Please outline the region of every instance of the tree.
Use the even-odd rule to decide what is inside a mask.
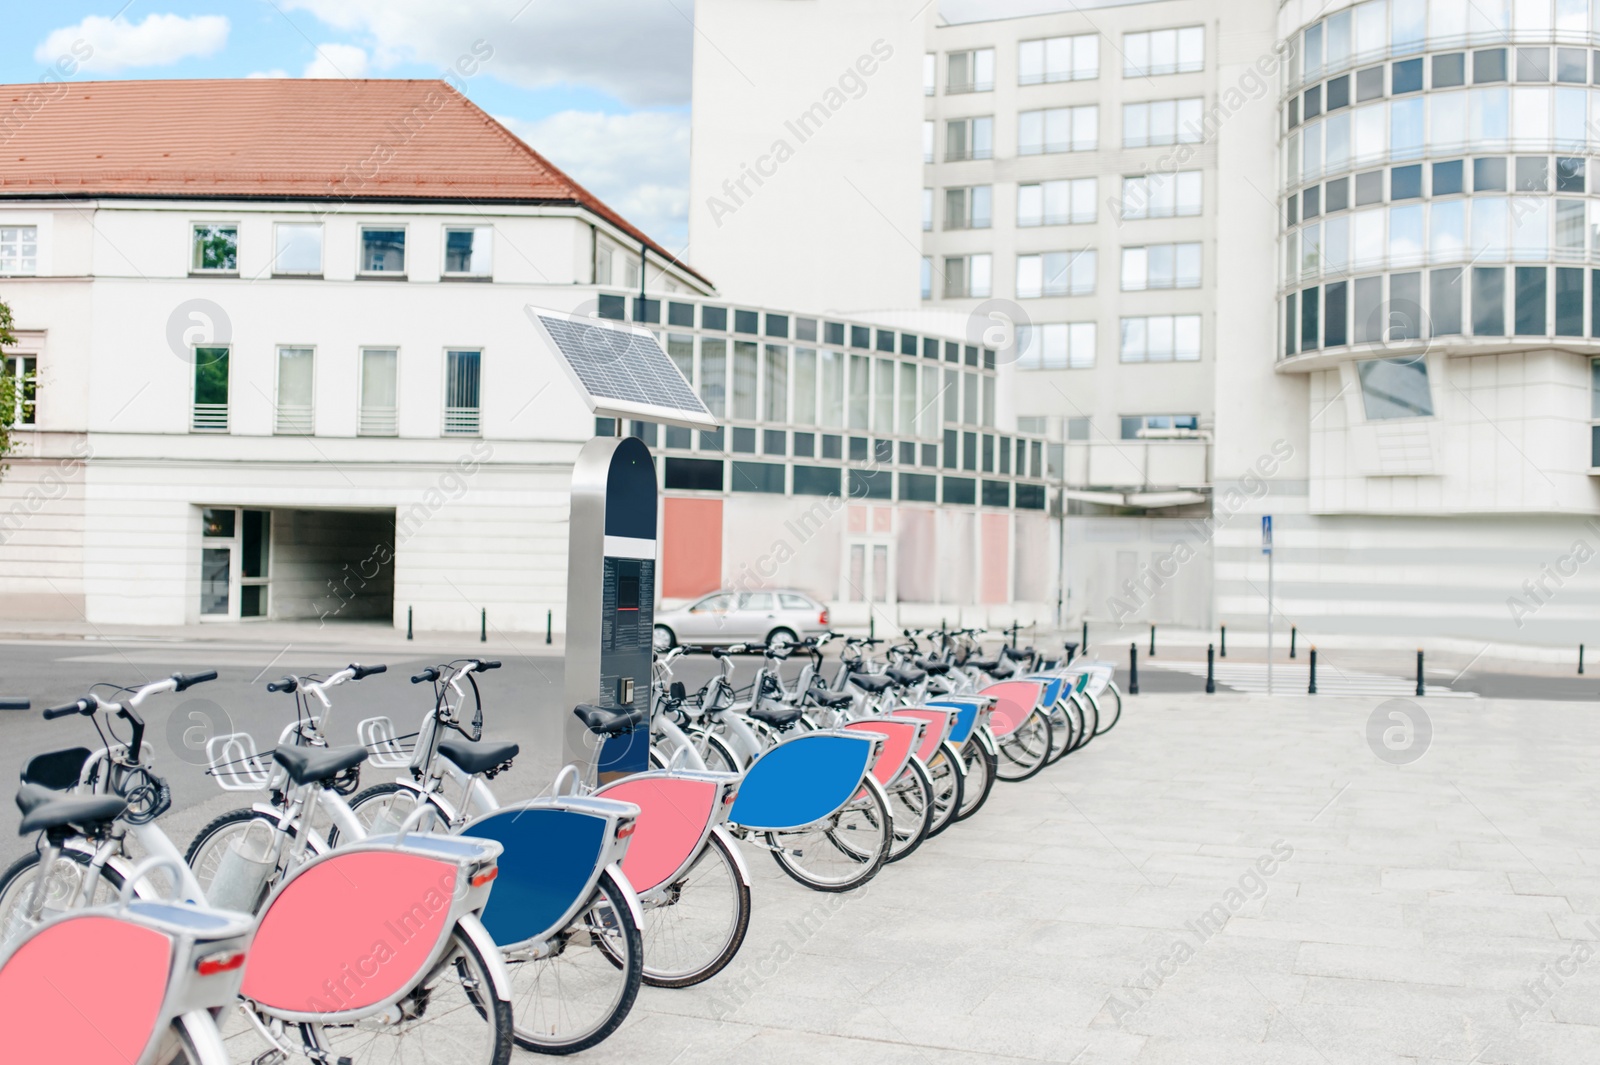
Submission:
[[[18,389],[24,384],[0,365],[0,476],[4,473],[6,459],[14,447],[12,431],[18,409]],[[4,352],[5,347],[17,343],[13,328],[13,316],[9,307],[4,301],[0,301],[0,357]]]

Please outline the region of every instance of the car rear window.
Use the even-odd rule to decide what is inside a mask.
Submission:
[[[804,610],[809,610],[813,608],[813,604],[803,596],[792,594],[780,594],[780,601],[783,609]]]

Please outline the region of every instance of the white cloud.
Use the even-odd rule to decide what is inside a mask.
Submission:
[[[36,48],[34,56],[39,63],[51,64],[64,55],[81,53],[84,43],[93,51],[82,63],[81,68],[86,72],[107,73],[129,68],[169,65],[185,58],[210,56],[222,49],[227,42],[230,26],[227,17],[211,15],[184,17],[173,14],[151,14],[137,24],[120,17],[113,18],[91,15],[78,24],[54,30]]]
[[[368,55],[362,48],[346,44],[326,43],[317,46],[317,54],[304,70],[303,78],[360,78],[366,75],[369,63]]]
[[[627,219],[670,250],[678,251],[687,241],[688,178],[690,137],[689,116],[686,112],[653,110],[622,114],[564,111],[531,123],[497,116],[497,120]]]
[[[308,11],[329,26],[369,38],[378,68],[409,60],[437,67],[442,75],[465,56],[470,65],[502,81],[526,87],[572,84],[597,88],[633,106],[657,106],[689,102],[693,7],[689,0],[645,3],[629,0],[458,0],[443,5],[436,0],[284,0],[287,7]],[[487,61],[482,58],[484,47],[493,50]]]

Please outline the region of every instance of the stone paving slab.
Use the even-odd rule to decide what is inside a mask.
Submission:
[[[817,895],[788,880],[765,854],[748,848],[756,904],[749,940],[730,969],[698,989],[646,989],[619,1033],[581,1058],[592,1063],[841,1061],[888,1065],[1049,1062],[1131,1065],[1420,1065],[1554,1065],[1600,1061],[1600,951],[1582,945],[1600,937],[1600,813],[1592,767],[1600,753],[1600,721],[1579,703],[1417,700],[1433,731],[1427,752],[1407,766],[1382,762],[1368,741],[1368,721],[1381,699],[1271,700],[1259,695],[1150,695],[1130,699],[1118,729],[1029,782],[998,785],[988,806],[853,894]]]

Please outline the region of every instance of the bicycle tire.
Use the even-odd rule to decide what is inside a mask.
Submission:
[[[653,906],[644,909],[645,922],[640,934],[645,945],[644,956],[643,981],[652,987],[683,988],[701,983],[715,975],[728,965],[741,947],[749,928],[752,906],[750,886],[739,874],[739,862],[729,838],[720,830],[713,830],[704,848],[682,880],[690,880],[698,867],[712,855],[724,868],[733,889],[734,919],[728,937],[713,956],[690,969],[671,972],[664,969],[652,969],[650,958],[661,953],[650,945],[665,937],[658,921],[653,928],[652,916],[673,908],[669,906]],[[684,886],[681,881],[673,886],[681,891]]]
[[[1110,692],[1114,699],[1115,709],[1110,719],[1103,728],[1097,728],[1095,735],[1102,735],[1112,729],[1119,722],[1122,712],[1122,697],[1121,692],[1113,679],[1107,683],[1106,691]]]
[[[259,822],[267,825],[274,832],[278,831],[278,821],[248,807],[226,812],[215,818],[200,829],[185,852],[184,859],[203,890],[209,894],[216,867],[202,868],[202,859],[209,846],[226,838],[225,833],[237,827]],[[282,875],[277,869],[269,873],[260,894],[250,912],[256,913]]]
[[[764,832],[764,840],[775,861],[784,872],[797,882],[814,890],[833,893],[851,890],[871,880],[882,867],[888,852],[892,831],[887,799],[877,781],[869,775],[863,779],[864,799],[854,800],[824,822],[791,832]],[[803,833],[822,836],[819,845],[826,842],[834,852],[842,853],[857,863],[853,875],[835,880],[825,880],[810,873],[793,859],[804,856],[802,850],[782,846],[784,837],[799,837]],[[864,849],[845,849],[831,836],[836,836],[839,817],[850,812],[863,812],[863,819],[877,830],[877,838],[870,854]],[[834,830],[820,828],[821,823],[834,825]],[[869,815],[865,813],[868,808],[874,812]]]
[[[999,779],[1011,783],[1024,781],[1038,774],[1046,766],[1052,742],[1053,730],[1048,716],[1040,707],[1034,707],[1019,727],[997,742],[998,763],[997,774]]]
[[[1098,734],[1099,723],[1103,715],[1097,698],[1086,690],[1081,694],[1086,724],[1086,732],[1080,743],[1080,746],[1086,745]]]
[[[154,1060],[159,1065],[229,1065],[229,1058],[214,1019],[206,1011],[195,1011],[173,1019],[161,1045],[156,1051]],[[202,1033],[198,1039],[193,1033],[191,1026],[210,1024],[213,1030],[209,1038]]]
[[[370,815],[364,819],[360,813],[362,806],[369,806],[376,800],[384,797],[403,794],[414,799],[420,794],[414,788],[405,787],[395,780],[370,786],[346,801],[352,813],[370,833],[372,823]],[[448,816],[435,805],[436,821],[430,828],[435,831],[448,831]],[[336,824],[329,832],[328,841],[330,849],[337,846],[339,838]],[[406,810],[407,814],[415,810],[415,802]],[[396,819],[396,825],[405,819]]]
[[[36,850],[17,859],[0,876],[0,949],[6,945],[14,932],[27,931],[26,916],[21,909],[27,902],[33,889],[33,878],[28,876],[28,871],[36,868],[41,860],[41,853]],[[100,867],[99,881],[92,893],[88,905],[96,905],[114,901],[124,884],[123,875],[109,865]],[[60,853],[55,870],[62,870],[61,862],[70,861],[86,869],[92,864],[92,856],[82,851],[64,848]],[[76,885],[71,885],[75,891],[81,888],[81,873]],[[105,897],[101,899],[101,884],[106,888]],[[13,930],[13,919],[19,922]]]
[[[986,802],[997,778],[997,754],[975,734],[964,743],[961,753],[966,772],[967,791],[963,798],[963,808],[954,816],[954,821],[961,822],[974,815]]]
[[[889,797],[893,837],[886,862],[898,862],[915,852],[928,835],[933,816],[934,797],[931,780],[923,763],[913,755],[899,776],[884,791]],[[904,808],[907,818],[898,817],[897,805]]]
[[[413,1019],[420,1023],[410,1025],[375,1022],[366,1028],[359,1021],[350,1025],[300,1024],[301,1037],[313,1061],[319,1053],[344,1065],[373,1065],[394,1060],[394,1043],[381,1041],[386,1038],[414,1040],[407,1047],[408,1055],[419,1047],[415,1039],[424,1024],[441,985],[453,971],[460,980],[469,1008],[490,1024],[490,1034],[484,1045],[487,1053],[479,1063],[461,1058],[458,1039],[451,1037],[447,1051],[437,1058],[425,1057],[442,1065],[507,1065],[511,1057],[515,1032],[512,1002],[493,996],[488,962],[471,937],[457,924],[450,933],[453,953],[418,981],[412,992],[422,989],[420,996],[409,993],[401,1002],[419,1002],[420,1010]],[[329,1030],[336,1030],[342,1035],[372,1034],[374,1038],[363,1047],[330,1045]],[[356,1056],[362,1049],[380,1047],[383,1057],[365,1058]],[[470,1016],[465,1010],[450,1008],[443,1011],[444,1015],[458,1014],[470,1023]],[[469,975],[468,968],[475,968],[477,973]]]
[[[947,740],[942,742],[933,760],[928,763],[929,776],[934,785],[935,799],[934,817],[928,833],[929,838],[936,836],[954,823],[963,801],[966,782],[966,770],[959,751]]]
[[[1076,692],[1069,691],[1061,701],[1062,708],[1071,723],[1072,735],[1068,751],[1069,754],[1079,749],[1087,740],[1089,733],[1084,707]]]
[[[558,936],[567,935],[560,949],[540,959],[519,959],[514,951],[506,952],[507,965],[511,973],[515,1044],[522,1049],[548,1054],[565,1055],[588,1049],[607,1038],[624,1021],[636,999],[643,975],[643,948],[641,930],[634,920],[623,889],[609,870],[603,872],[578,918]],[[621,956],[602,938],[597,939],[592,930],[594,923],[582,931],[596,947],[595,954],[622,976],[621,992],[599,1021],[580,1032],[565,1036],[535,1031],[527,1025],[542,1023],[541,1015],[517,990],[518,979],[532,971],[527,966],[552,966],[540,969],[532,978],[535,991],[546,973],[555,973],[553,966],[563,958],[581,922],[602,905],[613,915],[609,923],[621,937]],[[559,995],[565,984],[564,975],[557,972],[552,981]],[[605,916],[598,919],[601,929],[609,927]]]
[[[1057,701],[1051,705],[1047,713],[1052,725],[1052,745],[1046,757],[1046,764],[1054,764],[1071,751],[1075,735],[1072,722],[1061,702]]]

